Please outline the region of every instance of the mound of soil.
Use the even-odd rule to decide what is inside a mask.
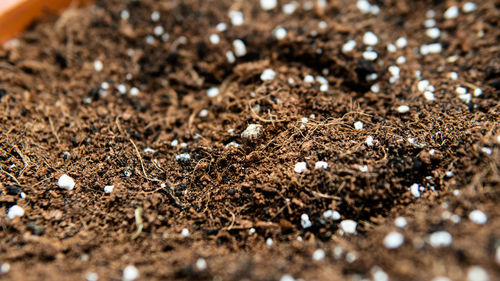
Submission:
[[[440,276],[456,280],[497,280],[500,276],[500,102],[500,5],[494,1],[476,1],[475,5],[464,1],[282,1],[267,11],[265,1],[138,1],[100,0],[94,6],[73,10],[34,25],[27,33],[0,48],[0,224],[0,280],[96,280],[127,280],[122,271],[129,265],[137,267],[140,280],[317,280],[431,280]],[[66,173],[77,183],[72,191],[58,187],[58,179]],[[14,204],[24,209],[24,216],[14,217]]]

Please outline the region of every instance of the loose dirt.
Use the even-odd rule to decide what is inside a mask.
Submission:
[[[132,1],[102,0],[93,5],[36,23],[24,34],[0,49],[0,264],[11,266],[0,280],[84,280],[96,272],[101,280],[122,280],[122,271],[128,264],[138,268],[141,280],[285,280],[286,275],[305,280],[430,280],[442,275],[453,280],[478,280],[484,270],[492,281],[500,279],[500,169],[500,4],[494,1],[476,1],[476,10],[466,13],[462,9],[465,1],[371,1],[373,14],[361,12],[354,1],[296,1],[294,14],[283,13],[284,0],[271,10],[263,10],[258,1]],[[383,239],[394,230],[405,237],[402,246],[387,250]],[[436,248],[430,234],[443,230],[452,236],[451,244]],[[77,185],[70,191],[58,187],[57,180],[64,173],[72,177]],[[240,135],[251,123],[263,126],[256,138],[244,138]],[[474,209],[486,213],[487,223],[475,224],[468,216]],[[356,234],[346,233],[339,224],[343,219],[357,222]],[[10,220],[6,215],[13,204],[24,208],[25,215]],[[235,51],[233,40],[243,40],[247,52],[231,61]],[[244,22],[239,27],[232,24],[229,11],[242,11]],[[425,35],[433,20],[440,31],[439,39]],[[379,41],[370,47],[362,39],[371,30]],[[267,68],[275,71],[274,79],[263,81],[260,76]],[[458,17],[445,18],[446,10],[456,4]],[[338,211],[340,220],[324,217],[327,210]],[[286,28],[286,37],[277,40],[275,29]],[[352,51],[342,50],[349,39],[357,43]],[[405,217],[407,225],[396,227],[396,217]],[[305,162],[307,171],[294,171],[298,162]],[[425,54],[437,42],[441,52]],[[328,163],[327,168],[314,168],[318,160]],[[211,33],[220,36],[217,45],[210,42]],[[211,87],[218,88],[217,96],[206,96]],[[112,193],[103,192],[106,185],[114,185]]]

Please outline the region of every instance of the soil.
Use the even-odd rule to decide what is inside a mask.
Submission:
[[[392,280],[431,280],[441,275],[454,280],[478,280],[481,267],[492,280],[500,280],[500,169],[500,3],[493,1],[476,1],[477,9],[469,13],[462,12],[463,1],[369,1],[380,6],[379,14],[362,14],[354,1],[340,0],[314,2],[309,11],[307,1],[300,1],[293,15],[282,13],[283,0],[274,10],[264,11],[258,1],[134,1],[102,0],[91,6],[69,11],[34,24],[29,30],[0,49],[0,224],[0,264],[10,264],[10,271],[0,275],[0,280],[85,280],[92,271],[102,280],[122,280],[122,271],[128,264],[138,267],[140,280],[278,280],[287,275],[304,280],[386,280],[384,273]],[[379,42],[372,48],[379,56],[374,62],[364,58],[363,36],[368,30],[376,34]],[[226,55],[237,38],[244,41],[247,53],[230,64]],[[453,236],[451,246],[433,247],[429,235],[444,230]],[[437,40],[427,37],[425,23],[430,10],[436,11],[434,18],[441,33]],[[396,249],[387,249],[382,241],[392,230],[403,234],[405,243]],[[74,178],[77,187],[70,191],[58,188],[57,179],[65,173]],[[261,133],[251,140],[240,136],[250,123],[262,125]],[[427,100],[418,85],[425,78],[434,88],[435,100]],[[441,42],[441,53],[421,55],[421,45]],[[477,224],[468,218],[472,210],[482,210],[488,217],[486,224]],[[340,226],[341,219],[357,221],[356,235],[344,232]],[[243,11],[244,25],[231,25],[228,10]],[[15,203],[25,210],[24,216],[9,220],[5,214]],[[327,91],[318,83],[304,82],[305,75],[322,76],[329,82]],[[459,17],[446,19],[443,15],[452,4],[460,8]],[[260,80],[264,69],[273,69],[277,75],[270,81]],[[280,26],[288,30],[285,38],[278,41],[272,32]],[[342,52],[343,44],[351,39],[358,43],[352,52]],[[389,50],[399,37],[406,37],[408,46]],[[483,92],[464,99],[456,90],[459,85],[471,93]],[[326,210],[339,211],[340,221],[323,217]],[[399,79],[391,79],[390,65],[400,67]],[[401,229],[394,224],[396,217],[406,217],[407,225]],[[306,162],[307,170],[298,174],[294,169],[297,162]],[[325,258],[313,260],[314,251],[324,249]],[[220,34],[220,43],[212,44],[209,38],[211,33]],[[220,89],[217,97],[206,96],[211,86]],[[309,216],[312,227],[303,228],[303,213]],[[327,169],[315,169],[316,161],[327,161]],[[416,183],[421,187],[419,198],[410,187]],[[225,31],[215,30],[220,21],[228,24]],[[151,16],[154,10],[161,15],[156,23]],[[110,194],[103,192],[106,185],[115,186]],[[124,20],[122,10],[129,10],[129,18]],[[154,33],[155,26],[163,26],[163,32]],[[357,121],[363,122],[363,129],[354,128]],[[401,104],[409,106],[409,112],[400,109]]]

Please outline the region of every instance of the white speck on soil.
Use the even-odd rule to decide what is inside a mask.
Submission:
[[[305,171],[307,171],[307,166],[306,162],[300,162],[296,163],[294,167],[294,171],[297,173],[301,173]]]
[[[475,210],[470,213],[469,214],[469,219],[473,222],[479,225],[482,225],[486,223],[488,219],[487,215],[483,212],[479,210]]]
[[[199,113],[198,116],[202,118],[204,118],[208,117],[209,113],[210,112],[206,109],[202,109]]]
[[[207,267],[207,262],[202,258],[198,258],[196,262],[196,268],[201,271],[205,270]]]
[[[486,147],[482,147],[484,148],[481,148],[481,151],[486,154],[488,155],[492,155],[493,152],[491,148]]]
[[[363,122],[359,121],[356,121],[354,124],[354,128],[357,130],[359,130],[363,129]]]
[[[432,247],[436,248],[438,247],[442,247],[451,245],[453,239],[452,238],[451,234],[445,231],[439,231],[432,233],[429,237],[429,242]]]
[[[157,11],[153,11],[151,15],[151,20],[154,22],[158,22],[160,19],[160,13]]]
[[[401,228],[402,228],[406,227],[407,223],[407,220],[403,217],[397,217],[394,222],[396,226],[396,227]]]
[[[245,130],[245,131],[242,132],[241,137],[244,138],[252,140],[258,139],[261,136],[263,129],[262,125],[258,124],[249,124]]]
[[[209,41],[212,42],[210,43],[215,45],[218,44],[220,41],[220,36],[217,34],[212,34],[209,37]]]
[[[447,19],[452,19],[457,18],[459,14],[459,10],[457,6],[450,6],[444,13],[444,18]]]
[[[304,229],[306,229],[312,226],[312,222],[310,220],[308,215],[306,214],[302,214],[301,217],[301,224]]]
[[[374,143],[374,138],[372,136],[368,136],[365,141],[365,144],[368,146],[372,146],[374,145],[373,141]]]
[[[287,274],[283,275],[280,279],[280,281],[295,281],[295,280],[291,275]]]
[[[277,5],[277,0],[260,0],[260,5],[262,9],[266,10],[270,10],[274,9]]]
[[[315,164],[315,169],[327,169],[328,167],[328,163],[324,161],[317,161]]]
[[[270,247],[273,245],[273,239],[271,238],[267,238],[266,241],[266,245]]]
[[[103,63],[99,60],[95,60],[93,66],[94,64],[94,69],[98,72],[102,71],[103,69]]]
[[[238,39],[237,39],[233,41],[234,54],[238,57],[242,57],[246,55],[247,53],[246,45],[245,44],[242,40]]]
[[[75,186],[75,182],[71,177],[66,174],[64,174],[60,176],[58,180],[58,186],[61,188],[63,188],[69,191],[73,189]]]
[[[373,61],[377,59],[378,57],[378,56],[377,52],[373,51],[364,51],[362,55],[365,60],[369,61]]]
[[[254,228],[250,228],[248,232],[248,233],[250,236],[256,233],[256,229]]]
[[[407,45],[407,39],[404,37],[399,37],[396,41],[395,43],[397,47],[401,49],[402,48],[406,47]]]
[[[358,165],[359,170],[362,172],[368,172],[369,169],[367,165]]]
[[[189,161],[191,157],[190,156],[189,154],[185,153],[181,154],[177,155],[176,154],[175,159],[180,162],[185,162]]]
[[[244,19],[243,14],[241,11],[236,11],[233,10],[229,11],[229,16],[231,20],[232,25],[236,26],[240,26],[244,23]]]
[[[313,256],[312,256],[314,261],[319,261],[324,259],[326,255],[324,250],[320,249],[318,249],[313,252]]]
[[[139,273],[138,269],[135,266],[131,265],[127,265],[123,271],[123,281],[132,281],[138,278],[139,277]]]
[[[190,234],[188,229],[187,228],[183,228],[181,231],[181,236],[184,237],[188,237]]]
[[[227,28],[227,24],[223,22],[221,22],[216,25],[216,30],[220,32],[222,32],[226,30]]]
[[[376,45],[378,42],[378,38],[373,32],[369,31],[365,33],[363,37],[363,42],[365,45],[372,46]]]
[[[213,88],[209,88],[207,91],[207,96],[212,98],[213,97],[217,97],[215,96],[219,95],[219,89],[215,87],[211,87]]]
[[[104,187],[104,191],[106,194],[110,194],[114,189],[114,186],[112,185],[108,185]]]
[[[281,27],[278,28],[273,31],[273,35],[274,35],[276,39],[281,40],[285,38],[287,34],[287,30],[285,28]]]
[[[345,42],[343,46],[342,44],[342,53],[346,54],[347,53],[352,52],[356,46],[356,41],[352,40],[348,40],[350,41]]]
[[[264,81],[270,81],[274,80],[274,79],[276,75],[275,71],[271,69],[265,69],[262,73],[260,77],[261,80]]]
[[[402,114],[405,113],[409,112],[410,111],[410,107],[406,105],[402,105],[397,108],[397,112]]]
[[[98,274],[93,272],[89,273],[87,273],[85,277],[85,280],[88,281],[97,281],[98,279]]]
[[[417,198],[421,197],[420,196],[419,185],[417,184],[412,184],[414,185],[410,186],[410,191],[413,196]]]
[[[396,46],[393,44],[391,43],[387,45],[387,51],[390,53],[395,53],[397,50]]]
[[[355,234],[356,232],[357,222],[356,222],[352,220],[344,220],[340,222],[340,225],[342,229],[345,233],[351,234]]]
[[[426,30],[426,34],[429,38],[436,39],[440,37],[441,33],[439,28],[433,27],[434,28],[430,28]]]
[[[339,212],[332,210],[328,210],[323,213],[323,216],[325,219],[340,220],[341,217]]]
[[[12,205],[8,210],[7,214],[7,218],[12,220],[13,219],[17,217],[22,217],[25,213],[24,209],[21,207],[17,205]]]
[[[229,63],[232,64],[236,61],[236,58],[234,54],[231,50],[228,50],[226,53],[226,58]]]
[[[7,274],[10,270],[10,264],[6,263],[4,263],[0,265],[0,274]]]
[[[297,4],[295,2],[292,2],[285,4],[282,6],[282,10],[284,14],[290,15],[294,13],[297,7]]]
[[[489,281],[490,279],[488,274],[486,270],[483,268],[479,266],[473,266],[471,267],[470,267],[467,273],[467,280],[470,281]]]
[[[475,11],[477,9],[477,5],[473,2],[468,2],[464,3],[464,4],[462,8],[462,11],[465,13],[469,13]]]
[[[398,232],[391,232],[385,236],[383,243],[386,248],[390,249],[394,249],[398,248],[404,243],[404,239],[403,235]]]

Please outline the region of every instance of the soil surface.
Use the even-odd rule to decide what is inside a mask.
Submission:
[[[197,0],[160,1],[102,0],[90,6],[39,22],[0,50],[0,280],[96,280],[122,280],[125,266],[136,266],[140,280],[430,280],[443,276],[453,280],[500,280],[500,2],[475,0],[475,7],[462,1],[335,0],[289,2],[295,5],[280,0],[274,9],[264,10],[259,1]],[[58,187],[58,178],[66,173],[77,183],[72,191]],[[15,204],[25,210],[22,217],[10,216]],[[349,219],[357,223],[355,233],[349,233]],[[245,131],[250,124],[257,124],[255,132]],[[109,194],[103,188],[114,185]],[[240,14],[244,22],[237,26]]]

